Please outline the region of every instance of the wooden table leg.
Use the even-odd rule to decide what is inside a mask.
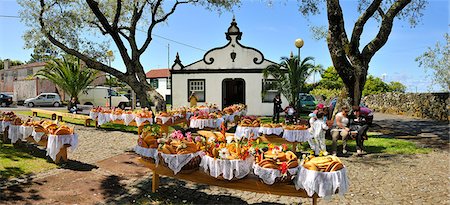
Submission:
[[[32,116],[36,116],[37,118],[37,112],[32,112]]]
[[[55,162],[56,164],[60,163],[61,158],[64,162],[66,162],[68,161],[67,154],[67,147],[71,146],[69,145],[63,145],[62,149],[61,147],[59,152],[56,156]]]
[[[314,205],[318,205],[317,204],[318,199],[317,201],[318,198],[315,196],[313,196],[312,200],[312,204]]]
[[[154,170],[152,178],[152,192],[155,193],[159,186],[159,174],[157,174]]]

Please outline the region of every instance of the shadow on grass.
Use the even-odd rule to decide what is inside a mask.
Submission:
[[[38,190],[34,189],[28,190],[27,189],[34,184],[39,185],[39,186],[43,185],[42,183],[32,182],[32,175],[23,175],[16,179],[12,180],[0,181],[0,202],[7,202],[19,204],[33,204],[40,200],[44,199],[44,197],[40,195]],[[18,174],[22,171],[17,168],[9,169],[6,167],[7,171],[13,172]]]

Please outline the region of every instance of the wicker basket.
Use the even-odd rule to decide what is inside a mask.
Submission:
[[[286,173],[287,175],[284,177],[279,177],[275,178],[275,180],[274,184],[293,184],[293,179],[295,175],[290,174],[289,170],[288,172],[287,170]],[[265,184],[264,180],[262,180],[256,173],[255,175],[259,178],[261,182]],[[259,166],[258,164],[257,166]]]
[[[194,172],[198,170],[201,162],[201,157],[199,156],[195,156],[197,157],[192,158],[186,165],[182,167],[180,172],[178,173],[182,173],[185,174]],[[159,158],[160,164],[166,167],[168,167],[168,166],[164,159],[161,155],[162,154],[158,154]]]

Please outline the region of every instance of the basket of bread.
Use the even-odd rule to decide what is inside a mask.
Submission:
[[[238,124],[242,127],[260,127],[261,122],[260,121],[259,119],[251,117],[247,117],[247,116],[242,119],[241,120],[240,124]]]
[[[269,144],[269,146],[260,150],[256,150],[255,164],[253,166],[254,174],[258,176],[263,183],[271,185],[275,183],[291,183],[297,171],[299,164],[298,159],[295,153],[286,150],[287,146],[286,145],[276,146]]]
[[[281,136],[283,132],[283,125],[280,123],[270,123],[266,124],[262,124],[259,130],[259,132],[263,135],[270,135]]]
[[[200,167],[207,173],[211,176],[218,179],[231,180],[237,180],[242,178],[246,176],[250,173],[251,167],[253,163],[253,158],[250,154],[250,149],[252,145],[252,140],[247,141],[237,138],[233,135],[227,136],[220,135],[216,137],[209,137],[207,141],[206,151],[206,155],[202,157],[202,161]]]
[[[339,158],[335,156],[326,156],[316,157],[312,155],[309,156],[304,158],[302,165],[305,168],[309,170],[321,172],[331,172],[338,171],[344,168],[344,166]]]
[[[201,156],[205,147],[204,145],[206,141],[204,137],[197,135],[193,135],[189,132],[184,133],[180,130],[175,131],[169,136],[165,138],[160,138],[157,140],[158,144],[158,151],[160,159],[162,165],[167,167],[171,169],[176,175],[178,172],[185,173],[189,173],[198,170],[201,160]]]
[[[143,159],[149,160],[153,162],[158,162],[159,157],[158,156],[158,143],[157,141],[160,137],[161,139],[159,126],[152,125],[144,128],[141,135],[138,136],[137,145],[138,146],[135,146],[134,150],[137,154],[141,155]]]

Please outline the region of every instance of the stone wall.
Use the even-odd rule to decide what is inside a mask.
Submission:
[[[450,104],[449,93],[382,93],[384,94],[370,95],[365,97],[363,101],[369,108],[377,112],[381,112],[385,113],[394,114],[407,115],[415,117],[432,119],[441,120],[450,120],[449,116]]]

